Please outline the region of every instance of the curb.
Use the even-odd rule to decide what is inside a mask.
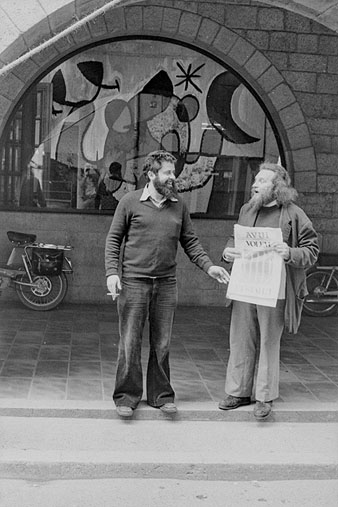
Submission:
[[[1,399],[0,404],[0,416],[13,417],[45,417],[64,418],[119,419],[112,402],[54,401],[56,402],[45,401],[43,402],[7,399]],[[145,402],[141,402],[138,408],[134,413],[132,420],[166,420],[171,419],[179,421],[204,421],[227,422],[257,422],[253,415],[253,408],[254,404],[227,411],[218,409],[217,403],[208,402],[204,403],[178,403],[178,413],[173,416],[167,415],[158,410],[148,406]],[[265,422],[317,422],[321,423],[338,422],[338,403],[286,403],[277,401],[274,405],[271,415]]]

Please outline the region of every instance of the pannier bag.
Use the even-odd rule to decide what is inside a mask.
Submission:
[[[46,275],[55,276],[60,274],[62,270],[63,261],[64,255],[64,251],[55,249],[45,248],[32,248],[32,269],[33,273],[40,275]]]

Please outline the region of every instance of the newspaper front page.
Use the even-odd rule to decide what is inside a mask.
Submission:
[[[276,307],[281,281],[283,261],[282,257],[272,249],[271,243],[276,242],[283,242],[281,228],[255,227],[248,227],[235,224],[234,231],[235,247],[241,251],[241,257],[234,260],[227,295],[228,298],[244,302],[262,305],[265,306]]]

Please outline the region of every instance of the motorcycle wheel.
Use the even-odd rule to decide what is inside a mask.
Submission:
[[[33,276],[33,282],[37,284],[37,287],[31,287],[17,284],[15,288],[19,299],[25,306],[33,310],[42,311],[48,311],[58,306],[63,300],[67,292],[68,286],[68,282],[64,273],[56,276],[36,275]],[[29,283],[27,275],[23,275],[20,279],[21,282]]]
[[[316,269],[316,270],[308,273],[306,277],[307,287],[309,294],[305,299],[303,309],[304,313],[310,316],[328,316],[333,314],[337,311],[338,299],[337,297],[337,303],[325,302],[325,296],[321,296],[321,293],[327,285],[330,274],[329,272]],[[338,280],[333,276],[330,283],[328,290],[338,291]],[[316,298],[319,302],[308,302],[307,300],[310,296],[312,300]]]

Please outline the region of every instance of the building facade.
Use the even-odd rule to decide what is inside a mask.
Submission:
[[[146,153],[163,147],[177,157],[177,179],[180,191],[188,205],[199,237],[215,263],[219,263],[226,238],[232,231],[241,205],[248,197],[255,172],[261,160],[279,161],[286,167],[299,193],[299,202],[313,221],[321,237],[322,252],[335,253],[338,247],[338,40],[337,36],[338,10],[335,2],[302,2],[234,0],[194,1],[156,0],[85,0],[28,0],[24,2],[0,2],[3,29],[0,44],[0,253],[4,259],[10,250],[6,230],[37,233],[39,241],[72,244],[75,273],[68,297],[69,301],[106,301],[103,255],[105,238],[117,203],[126,192],[144,185],[141,167]],[[192,265],[180,250],[178,258],[179,299],[182,304],[222,305],[225,290]]]

